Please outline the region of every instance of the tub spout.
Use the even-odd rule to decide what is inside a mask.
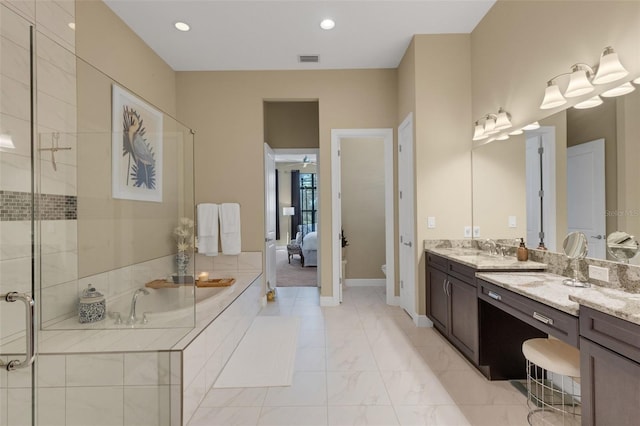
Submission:
[[[131,305],[130,313],[127,322],[128,325],[132,325],[135,324],[136,320],[136,307],[137,299],[140,294],[148,295],[149,293],[150,292],[143,288],[140,288],[135,291],[132,298]]]

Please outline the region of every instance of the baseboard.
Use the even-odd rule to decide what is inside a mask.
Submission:
[[[345,286],[348,287],[386,287],[386,279],[345,279]]]
[[[323,307],[333,307],[341,305],[337,297],[333,297],[333,296],[329,297],[325,296],[321,296],[320,299],[320,306]]]
[[[433,322],[425,315],[416,315],[415,319],[414,317],[414,322],[417,327],[423,327],[432,328],[433,326]]]

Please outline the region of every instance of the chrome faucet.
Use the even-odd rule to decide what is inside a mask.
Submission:
[[[136,307],[137,299],[140,294],[149,295],[149,291],[148,291],[144,288],[140,288],[135,291],[132,298],[131,305],[130,313],[127,322],[128,325],[132,325],[135,324],[136,320]]]
[[[496,242],[495,241],[491,239],[487,239],[486,241],[485,239],[485,247],[488,247],[489,254],[498,254]]]

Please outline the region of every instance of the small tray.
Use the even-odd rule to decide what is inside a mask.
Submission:
[[[235,283],[235,278],[215,278],[204,281],[196,280],[195,283],[197,287],[223,287],[230,286]],[[174,288],[185,285],[193,285],[193,283],[182,283],[176,284],[172,282],[169,282],[164,279],[157,279],[152,281],[145,284],[145,287],[156,289],[165,288]]]
[[[235,278],[220,278],[216,279],[210,279],[205,281],[197,280],[195,285],[198,287],[223,287],[230,286],[235,282]]]

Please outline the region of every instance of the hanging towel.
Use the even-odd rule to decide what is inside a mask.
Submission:
[[[220,226],[221,246],[223,254],[228,255],[238,255],[241,251],[241,234],[240,211],[240,205],[236,203],[224,203],[220,205],[220,214],[219,212]]]
[[[218,225],[219,207],[217,204],[207,203],[202,203],[197,205],[197,219],[198,241],[198,252],[207,256],[218,256]]]

